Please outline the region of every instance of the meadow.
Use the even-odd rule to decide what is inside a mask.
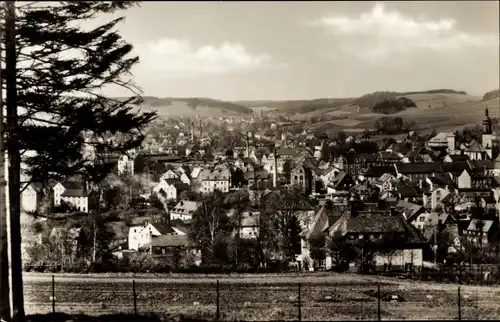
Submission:
[[[159,275],[147,274],[132,275],[128,274],[93,274],[85,275],[55,274],[55,312],[95,315],[134,312],[134,299],[132,281],[135,280],[137,313],[153,313],[163,316],[181,316],[209,320],[215,320],[217,305],[217,290],[216,281],[219,280],[219,307],[221,320],[298,320],[299,313],[302,320],[376,320],[378,316],[378,286],[380,286],[380,319],[456,319],[458,315],[458,284],[440,284],[411,280],[403,280],[385,277],[350,274],[322,273],[312,273],[272,275],[194,275],[172,274]],[[500,287],[460,285],[460,313],[462,319],[498,319],[500,315]],[[25,273],[25,308],[27,314],[48,313],[52,311],[52,275]],[[299,308],[299,282],[300,286],[300,313]]]

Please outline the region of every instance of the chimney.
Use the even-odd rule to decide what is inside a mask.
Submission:
[[[276,147],[274,147],[274,152],[273,150],[274,158],[273,176],[273,187],[276,188],[277,186],[277,160]]]
[[[244,156],[248,158],[250,154],[249,153],[249,137],[250,133],[247,133],[246,142],[246,156]]]

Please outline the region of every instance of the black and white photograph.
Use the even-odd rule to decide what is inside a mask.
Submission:
[[[269,321],[500,320],[500,1],[5,1],[0,1],[0,322],[134,321]]]

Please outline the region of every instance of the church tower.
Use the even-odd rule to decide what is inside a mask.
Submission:
[[[482,144],[486,151],[490,159],[492,158],[492,122],[489,116],[488,109],[486,106],[485,111],[485,118],[482,123],[483,127],[482,140]]]

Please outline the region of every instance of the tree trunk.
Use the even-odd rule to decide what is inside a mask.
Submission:
[[[8,300],[9,296],[9,275],[8,252],[7,223],[7,216],[6,175],[5,153],[4,140],[4,108],[0,104],[0,287],[0,318],[4,320],[10,320],[10,304]],[[0,96],[0,102],[3,102],[3,76],[0,68]],[[0,35],[3,34],[3,25],[0,23]],[[1,60],[2,51],[0,49],[0,62]]]
[[[5,24],[6,30],[5,37],[6,59],[5,63],[6,77],[7,131],[8,131],[7,142],[7,147],[9,164],[8,173],[10,207],[9,216],[9,225],[8,230],[9,234],[10,264],[10,274],[11,290],[10,294],[11,316],[13,321],[19,321],[24,320],[24,306],[22,272],[21,242],[20,223],[20,164],[21,164],[19,147],[18,130],[17,94],[16,81],[16,54],[15,31],[15,24],[16,14],[14,1],[6,1],[6,7]]]

